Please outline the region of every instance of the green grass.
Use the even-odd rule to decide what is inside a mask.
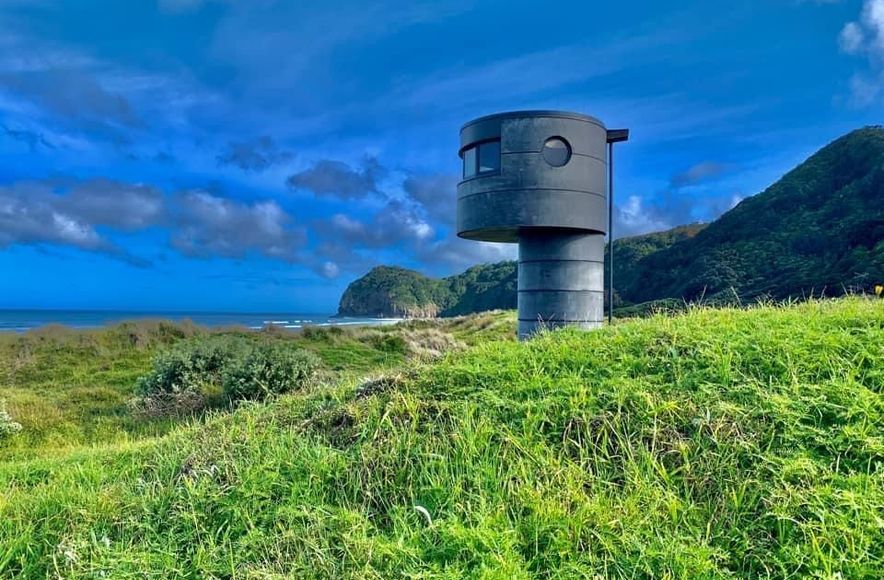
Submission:
[[[151,356],[160,349],[198,330],[190,327],[157,322],[122,324],[106,330],[80,332],[57,326],[43,328],[23,335],[0,335],[0,399],[5,399],[13,417],[25,427],[21,435],[0,446],[0,458],[27,455],[99,441],[117,441],[166,433],[174,424],[168,420],[136,421],[127,412],[126,402],[133,395],[135,380],[149,368]]]
[[[137,379],[149,371],[152,356],[189,336],[211,333],[243,336],[251,340],[282,340],[317,354],[332,378],[342,375],[362,375],[399,367],[416,356],[414,350],[434,332],[468,343],[481,339],[512,337],[511,313],[497,312],[473,317],[415,322],[400,326],[373,328],[312,327],[301,333],[277,329],[258,333],[235,328],[210,331],[187,323],[177,324],[161,321],[128,322],[100,330],[78,331],[59,326],[49,326],[22,335],[0,334],[0,400],[6,400],[10,414],[25,427],[20,435],[0,445],[0,460],[64,454],[83,445],[131,441],[165,434],[181,421],[172,419],[134,417],[128,403],[134,395]]]
[[[853,299],[737,309],[692,309],[681,315],[632,321],[594,332],[558,331],[527,343],[490,340],[434,364],[423,364],[367,393],[347,374],[334,387],[316,387],[275,401],[216,414],[161,437],[85,448],[66,455],[0,462],[0,577],[91,577],[340,578],[781,577],[876,578],[884,567],[884,404],[884,301]]]

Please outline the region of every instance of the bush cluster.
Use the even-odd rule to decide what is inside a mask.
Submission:
[[[224,392],[233,400],[258,400],[302,388],[315,374],[319,365],[317,357],[310,352],[294,349],[283,343],[273,343],[253,344],[238,351],[238,355],[227,360],[222,372],[222,384]]]
[[[312,353],[297,349],[283,342],[254,342],[243,337],[227,336],[202,336],[184,341],[154,358],[151,372],[139,380],[138,391],[147,403],[155,399],[163,405],[146,405],[146,408],[166,408],[170,401],[184,396],[191,411],[194,407],[193,394],[207,397],[220,392],[231,401],[248,400],[260,400],[297,389],[305,385],[315,374],[320,362]]]
[[[369,335],[368,342],[372,347],[382,352],[390,354],[404,354],[408,351],[408,346],[404,338],[399,335],[385,332]]]
[[[229,360],[238,356],[247,348],[246,340],[240,337],[220,336],[203,336],[180,342],[170,349],[154,356],[151,372],[139,379],[138,392],[143,395],[151,395],[159,393],[175,393],[187,391],[204,392],[221,383],[222,370]]]

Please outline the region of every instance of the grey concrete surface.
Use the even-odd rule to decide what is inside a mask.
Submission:
[[[607,230],[607,130],[598,119],[577,113],[550,111],[523,111],[486,116],[468,123],[462,128],[460,155],[483,142],[500,140],[500,172],[482,173],[462,181],[457,188],[457,230],[459,236],[466,239],[519,244],[518,308],[519,338],[527,338],[541,329],[570,325],[586,328],[602,326],[604,315],[604,236]],[[543,157],[544,143],[552,137],[566,141],[570,155],[563,166],[554,166]]]

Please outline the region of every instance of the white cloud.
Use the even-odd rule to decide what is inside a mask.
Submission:
[[[82,181],[47,180],[17,183],[0,187],[0,248],[13,245],[44,244],[71,246],[84,250],[104,252],[143,266],[143,262],[131,256],[99,233],[99,228],[107,228],[119,231],[132,231],[146,228],[161,222],[164,216],[163,198],[160,192],[148,186],[128,184],[104,179],[94,179]]]
[[[676,190],[670,190],[649,198],[638,195],[627,196],[625,202],[615,203],[615,211],[614,238],[620,238],[666,230],[677,226],[700,222],[710,222],[731,209],[745,198],[742,194],[736,193],[725,195],[712,195],[699,198],[692,195],[686,195]]]
[[[872,48],[878,52],[880,56],[884,56],[884,0],[866,0],[863,11],[862,19],[864,24],[873,35],[873,41]]]
[[[627,237],[655,231],[665,230],[676,225],[662,217],[652,208],[646,207],[642,197],[635,195],[631,195],[627,199],[625,204],[615,205],[615,223],[614,234],[615,238]]]
[[[103,242],[95,230],[89,225],[81,222],[71,216],[56,212],[52,212],[49,228],[53,234],[57,237],[57,241],[91,249],[99,247]]]
[[[193,134],[192,119],[198,115],[204,119],[215,115],[236,118],[228,112],[228,102],[219,95],[205,88],[184,68],[165,73],[141,70],[96,57],[84,48],[64,45],[52,40],[40,38],[12,28],[15,32],[0,31],[0,106],[7,115],[4,122],[10,125],[38,127],[57,147],[84,150],[110,142],[114,148],[133,142],[149,143],[154,136],[168,141],[176,129],[192,140]]]
[[[684,171],[676,174],[670,179],[670,187],[675,188],[689,187],[718,178],[728,170],[728,165],[723,163],[712,161],[705,161],[695,164]]]
[[[421,261],[431,266],[439,266],[444,274],[461,271],[466,268],[483,263],[493,263],[506,260],[516,260],[518,255],[518,244],[479,242],[450,236],[446,238],[419,248],[417,254]]]
[[[271,258],[293,262],[299,260],[299,251],[306,240],[306,233],[300,228],[292,225],[293,219],[274,201],[241,202],[217,196],[204,191],[193,191],[181,194],[176,213],[177,230],[172,239],[172,245],[186,255],[194,257],[215,257],[242,258],[252,252]]]
[[[366,248],[378,248],[391,247],[404,242],[410,246],[418,245],[432,239],[435,234],[434,228],[411,208],[398,201],[394,200],[389,202],[367,222],[363,222],[344,214],[335,214],[328,222],[318,222],[319,229],[331,240],[344,240],[355,247]]]
[[[448,225],[454,222],[456,214],[456,188],[460,177],[455,174],[412,174],[407,177],[402,184],[403,190],[407,197],[421,207],[429,218]]]
[[[354,167],[342,161],[327,159],[320,160],[310,167],[304,170],[289,176],[286,182],[288,186],[294,189],[302,189],[312,191],[318,196],[334,197],[342,199],[358,199],[379,191],[379,182],[386,174],[387,170],[373,157],[367,157],[363,159],[361,167]]]
[[[271,200],[248,202],[231,199],[200,190],[194,190],[165,194],[151,186],[98,178],[87,180],[63,179],[19,182],[9,185],[0,185],[0,248],[16,245],[49,245],[74,247],[83,250],[105,253],[140,266],[146,265],[145,261],[130,254],[113,242],[110,233],[120,234],[143,231],[155,227],[168,228],[172,247],[187,256],[202,258],[220,257],[238,259],[252,254],[292,263],[307,263],[329,276],[334,270],[335,264],[317,264],[300,253],[306,242],[306,233],[279,204]],[[404,223],[405,228],[415,225]]]
[[[852,55],[867,55],[869,71],[856,73],[851,77],[849,85],[851,93],[850,103],[859,107],[866,107],[878,101],[884,89],[884,0],[865,0],[859,19],[848,23],[843,27],[839,36],[839,46],[842,52]]]
[[[844,26],[839,37],[839,47],[844,53],[851,54],[858,54],[862,49],[865,41],[865,37],[861,26],[855,22],[850,22]]]
[[[321,265],[320,270],[320,274],[326,278],[333,278],[337,277],[340,273],[340,267],[334,262],[330,261],[326,261]]]

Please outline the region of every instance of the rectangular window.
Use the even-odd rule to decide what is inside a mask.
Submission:
[[[477,176],[499,173],[501,168],[501,149],[500,140],[488,141],[473,145],[463,150],[463,179],[469,179]]]
[[[478,171],[480,174],[485,173],[499,172],[501,168],[501,146],[500,141],[490,141],[485,143],[480,144],[478,148],[479,166]]]
[[[471,147],[463,151],[463,178],[467,179],[475,176],[477,171],[477,147]]]

